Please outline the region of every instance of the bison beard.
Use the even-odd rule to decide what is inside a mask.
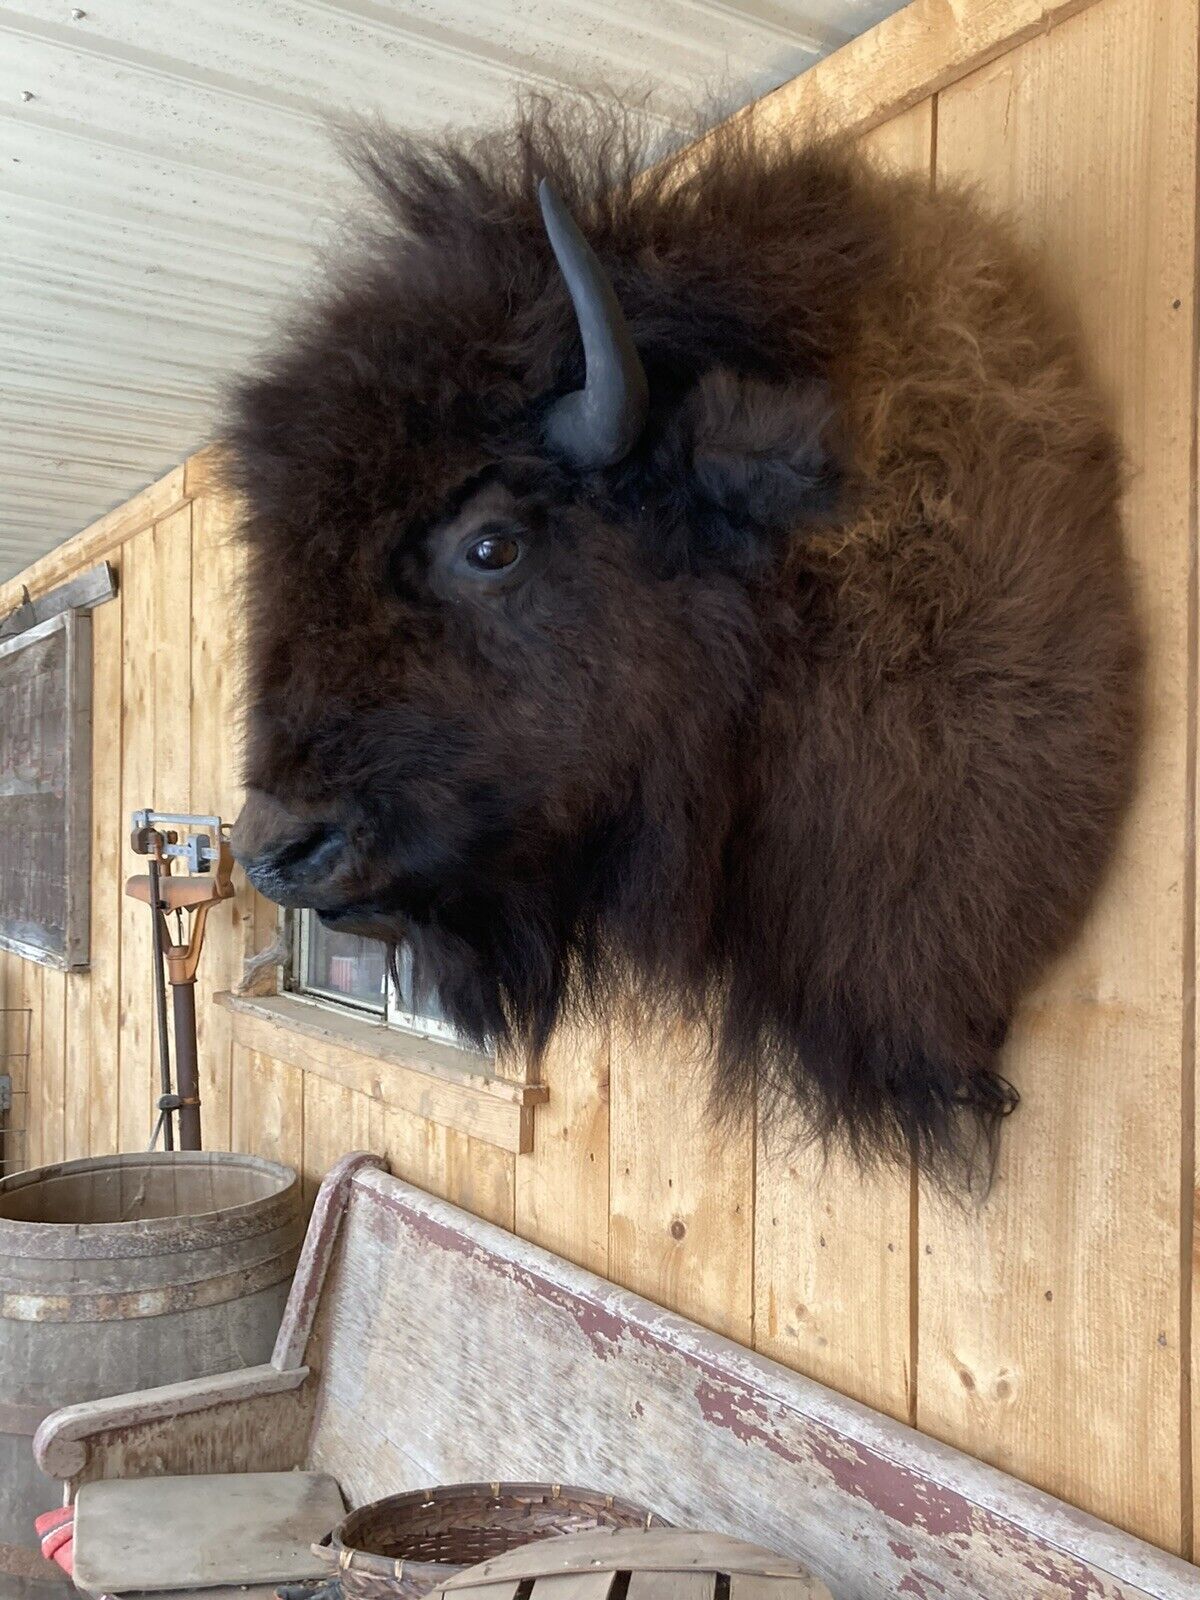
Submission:
[[[988,1168],[1000,1119],[1016,1101],[996,1062],[1017,998],[1075,931],[1103,873],[1131,787],[1136,744],[1138,640],[1118,517],[1120,461],[1103,409],[1082,373],[1072,334],[1006,231],[964,195],[877,173],[834,143],[783,146],[730,127],[649,171],[629,118],[536,106],[501,137],[428,147],[377,132],[358,139],[355,158],[382,205],[379,217],[232,400],[226,438],[250,551],[251,666],[246,808],[236,846],[259,887],[340,927],[411,944],[452,1020],[470,1038],[540,1050],[564,1016],[596,1018],[629,996],[645,1023],[685,1017],[709,1040],[717,1108],[781,1111],[790,1127],[847,1143],[861,1160],[913,1157],[941,1176]],[[594,249],[603,335],[568,294],[571,213]],[[593,449],[586,413],[605,383],[619,396]],[[607,337],[616,378],[597,378]]]

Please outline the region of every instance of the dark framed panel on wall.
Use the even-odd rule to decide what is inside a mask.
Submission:
[[[91,823],[91,617],[72,608],[0,640],[0,946],[42,964],[67,971],[87,966],[89,955]]]

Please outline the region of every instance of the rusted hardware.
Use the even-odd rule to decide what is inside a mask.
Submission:
[[[157,1104],[159,1117],[150,1146],[156,1142],[159,1127],[163,1128],[165,1148],[174,1149],[173,1117],[178,1117],[181,1149],[200,1149],[200,1108],[194,987],[208,915],[212,907],[233,896],[233,855],[220,818],[139,810],[132,817],[131,849],[148,858],[148,872],[128,879],[125,893],[151,907],[154,920],[153,958],[161,1088]],[[174,1018],[176,1092],[172,1092],[170,1059],[167,1038],[164,968],[171,987]],[[167,918],[174,912],[181,937],[172,942]],[[189,917],[188,940],[181,939],[184,913]],[[174,863],[186,865],[187,875],[172,873]],[[189,830],[181,839],[180,828]]]
[[[200,956],[208,912],[217,903],[234,895],[232,881],[233,855],[219,818],[162,816],[147,812],[135,813],[130,846],[135,853],[148,856],[159,877],[158,907],[160,912],[188,912],[191,916],[190,936],[186,944],[165,942],[164,951],[171,984],[194,983]],[[181,844],[177,830],[162,830],[143,818],[213,826],[213,835],[195,834]],[[126,893],[144,903],[155,904],[151,872],[128,879]],[[181,860],[188,864],[189,876],[172,876],[172,861]]]

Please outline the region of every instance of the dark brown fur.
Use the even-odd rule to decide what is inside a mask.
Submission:
[[[627,124],[583,114],[531,117],[477,146],[414,147],[380,134],[360,145],[360,163],[387,214],[371,244],[347,262],[237,398],[228,433],[250,541],[253,657],[248,779],[259,792],[241,848],[259,859],[311,827],[337,827],[349,842],[327,881],[300,894],[346,928],[412,942],[452,1017],[468,1035],[541,1047],[564,1012],[594,1014],[631,989],[649,1013],[708,1022],[721,1106],[774,1101],[866,1157],[915,1155],[932,1169],[963,1156],[1015,1100],[995,1064],[1017,997],[1074,931],[1096,887],[1130,791],[1135,742],[1137,640],[1118,517],[1119,451],[1072,342],[1007,233],[964,196],[877,174],[836,145],[766,146],[729,131],[640,181]],[[651,426],[635,455],[608,471],[577,474],[550,459],[539,440],[544,407],[583,377],[574,319],[537,215],[535,181],[548,172],[575,211],[611,276],[651,379]],[[524,529],[533,573],[511,591],[476,593],[438,565],[487,504]]]

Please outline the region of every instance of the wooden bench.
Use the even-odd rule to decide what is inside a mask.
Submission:
[[[467,1479],[547,1480],[588,1484],[642,1502],[676,1524],[717,1530],[776,1549],[810,1564],[840,1600],[1049,1600],[1197,1600],[1200,1572],[1186,1564],[389,1176],[373,1156],[354,1155],[335,1166],[320,1191],[272,1360],[265,1366],[61,1409],[43,1422],[34,1443],[42,1468],[72,1489],[91,1478],[162,1473],[282,1470],[302,1465],[334,1474],[351,1505],[407,1489]]]

